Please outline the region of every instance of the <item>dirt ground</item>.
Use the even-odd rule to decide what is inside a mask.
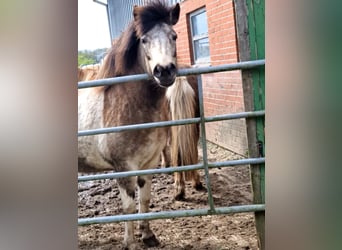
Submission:
[[[160,246],[148,249],[153,250],[160,249],[167,250],[200,250],[205,249],[212,250],[235,250],[258,249],[254,217],[253,213],[237,213],[239,214],[179,218],[149,221],[151,228],[160,242]],[[252,200],[249,166],[236,166],[234,167],[224,167],[220,169],[210,169],[210,180],[215,206],[220,207],[227,206],[251,204]],[[78,214],[80,218],[122,214],[120,197],[115,180],[99,180],[79,183],[78,200]],[[173,201],[173,175],[168,174],[154,175],[152,186],[151,212],[203,208],[207,208],[207,192],[199,192],[192,188],[188,182],[186,189],[186,201]],[[124,222],[120,223],[98,224],[78,227],[78,249],[121,249],[124,232]],[[241,159],[242,157],[208,142],[208,158],[210,162],[217,162],[235,159]],[[141,245],[141,249],[146,249],[138,236],[138,230],[135,230],[135,239]],[[199,171],[205,186],[204,171]],[[200,146],[200,155],[202,155]]]

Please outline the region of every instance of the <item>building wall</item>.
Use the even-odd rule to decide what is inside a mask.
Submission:
[[[107,0],[108,6],[108,18],[110,30],[110,33],[112,41],[119,37],[121,34],[126,28],[129,23],[133,18],[133,6],[136,5],[142,5],[144,4],[144,0]]]
[[[178,34],[177,45],[177,54],[179,64],[189,64],[194,65],[192,59],[191,39],[190,41],[191,33],[189,23],[189,14],[203,7],[206,7],[208,26],[208,31],[210,51],[210,65],[217,65],[231,63],[236,63],[238,60],[238,52],[235,29],[235,21],[233,4],[233,0],[186,0],[181,2],[181,14],[179,22],[174,26]],[[202,75],[205,115],[209,116],[221,114],[241,112],[244,111],[244,106],[242,85],[242,81],[240,71],[232,71],[219,73]],[[247,141],[245,119],[208,123],[207,122],[206,129],[208,140],[239,154],[246,155],[247,149]]]

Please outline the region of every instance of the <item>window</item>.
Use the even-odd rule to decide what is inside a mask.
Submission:
[[[180,1],[182,0],[169,0],[169,4],[172,5],[178,3],[182,2]],[[184,1],[185,0],[183,0],[183,1]]]
[[[192,41],[192,45],[194,61],[196,64],[199,63],[208,63],[210,60],[209,44],[208,33],[207,17],[205,9],[204,8],[190,14],[191,37]]]

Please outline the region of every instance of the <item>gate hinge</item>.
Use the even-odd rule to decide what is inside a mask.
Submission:
[[[262,141],[258,141],[257,144],[258,149],[259,157],[264,157],[264,149],[263,142]]]

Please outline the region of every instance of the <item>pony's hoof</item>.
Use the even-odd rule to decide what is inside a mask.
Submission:
[[[202,184],[200,181],[199,183],[198,183],[193,187],[198,191],[206,191],[206,189]]]
[[[144,239],[143,240],[143,244],[144,242],[145,246],[150,247],[155,247],[159,245],[160,244],[159,240],[154,236],[156,235],[153,235],[148,238]]]
[[[176,194],[174,197],[175,200],[178,201],[185,201],[185,192],[181,192],[181,193]]]

